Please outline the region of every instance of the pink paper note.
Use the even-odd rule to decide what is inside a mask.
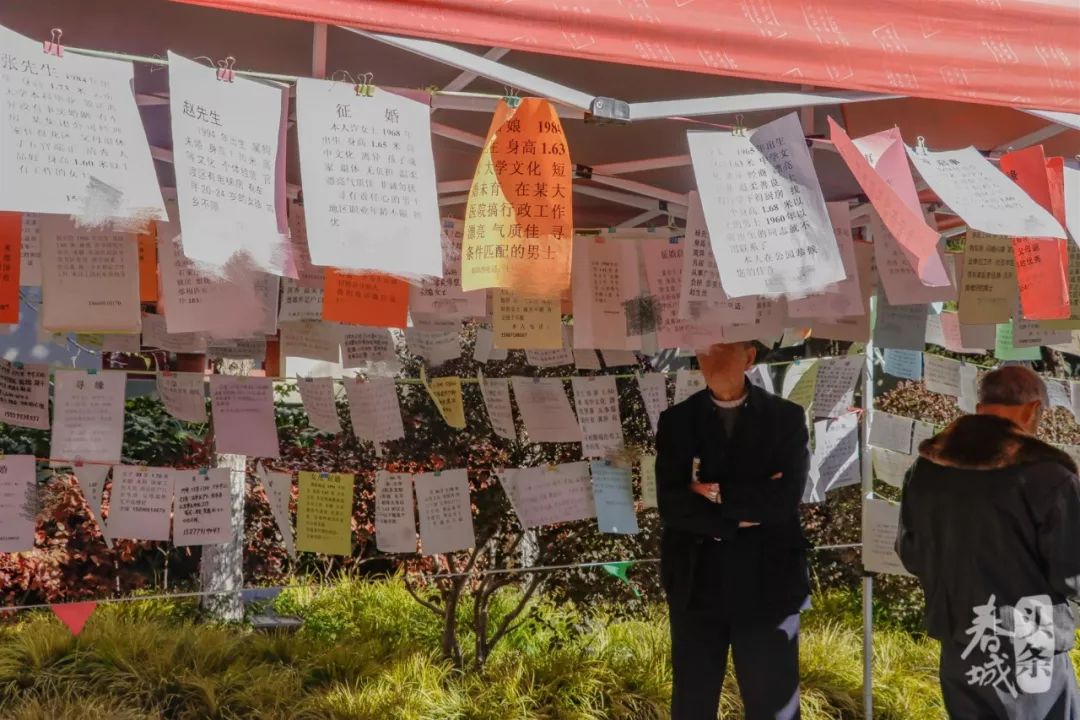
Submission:
[[[212,415],[216,452],[259,457],[279,458],[279,446],[273,404],[273,384],[270,378],[211,375],[210,382]]]
[[[927,225],[921,213],[905,150],[899,130],[895,128],[860,139],[857,146],[833,119],[829,118],[830,136],[841,156],[881,216],[886,227],[899,244],[905,256],[923,284],[933,287],[948,285],[948,277],[937,253],[939,234]]]

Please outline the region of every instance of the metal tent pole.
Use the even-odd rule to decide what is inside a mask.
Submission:
[[[873,407],[874,385],[874,347],[872,339],[866,344],[866,364],[862,397],[863,416],[861,468],[862,472],[861,485],[863,502],[873,495],[873,468],[869,442],[870,421]],[[863,697],[866,720],[873,720],[873,682],[872,678],[873,660],[873,575],[864,570],[862,584],[863,634]]]

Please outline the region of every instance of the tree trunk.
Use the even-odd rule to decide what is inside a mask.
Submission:
[[[219,592],[225,594],[204,596],[203,608],[219,621],[238,622],[243,620],[244,612],[240,591],[243,586],[244,506],[246,487],[246,456],[230,454],[216,454],[215,459],[216,468],[230,468],[230,479],[232,522],[232,539],[230,543],[203,546],[200,569],[202,589],[207,592]],[[218,370],[220,374],[247,376],[255,365],[251,360],[221,360]]]

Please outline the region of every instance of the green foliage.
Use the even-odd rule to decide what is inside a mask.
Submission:
[[[241,628],[191,623],[191,603],[135,603],[100,607],[77,639],[47,613],[31,613],[0,629],[0,717],[22,720],[99,720],[189,719],[394,720],[666,720],[671,684],[667,620],[663,608],[652,606],[635,619],[624,619],[603,608],[585,612],[540,601],[532,622],[509,635],[482,672],[459,673],[437,656],[439,624],[411,599],[399,579],[386,582],[345,581],[317,592],[300,588],[287,591],[277,602],[278,609],[300,613],[305,628],[293,635],[255,633]],[[816,598],[815,608],[804,615],[801,649],[803,716],[807,720],[854,720],[861,717],[861,631],[853,600],[832,594]],[[888,628],[875,633],[875,708],[883,720],[934,720],[944,717],[937,682],[937,643]],[[729,676],[723,718],[741,717],[737,688]],[[330,627],[329,617],[340,614],[341,622]],[[500,607],[510,606],[515,598],[499,600]]]

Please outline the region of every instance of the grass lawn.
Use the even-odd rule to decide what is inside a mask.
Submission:
[[[199,621],[192,603],[144,602],[101,606],[77,640],[49,613],[26,614],[0,628],[0,718],[7,720],[111,720],[268,718],[350,720],[578,720],[666,718],[670,687],[669,651],[665,616],[660,608],[638,619],[616,619],[600,611],[542,604],[535,619],[509,635],[482,672],[459,673],[436,658],[440,626],[435,617],[412,600],[399,582],[344,582],[317,593],[293,590],[278,599],[278,610],[300,614],[306,625],[295,635],[271,635]],[[805,615],[802,642],[803,716],[806,720],[861,717],[861,629],[845,598],[818,598],[819,607]],[[888,629],[875,633],[875,715],[884,720],[931,720],[943,717],[936,681],[936,643]],[[723,718],[741,717],[733,681],[729,676]]]

